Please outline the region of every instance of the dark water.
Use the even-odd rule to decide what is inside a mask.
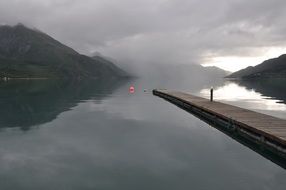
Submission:
[[[58,189],[62,190],[109,189],[209,189],[286,189],[286,171],[277,165],[188,113],[169,103],[152,95],[150,90],[155,87],[163,87],[158,84],[150,85],[140,81],[126,82],[111,81],[85,82],[31,81],[12,81],[0,84],[0,189],[23,190],[31,190],[35,189],[50,190]],[[281,88],[267,90],[267,85],[261,87],[239,84],[231,82],[224,82],[215,85],[215,98],[236,105],[279,117],[286,118],[285,94]],[[210,84],[202,85],[191,85],[176,88],[207,97]],[[136,94],[128,94],[128,88],[132,83],[136,89]]]

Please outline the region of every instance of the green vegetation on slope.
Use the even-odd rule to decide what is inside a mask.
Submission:
[[[107,78],[127,77],[127,74],[112,63],[103,59],[93,59],[87,56],[78,53],[72,49],[64,45],[47,35],[37,30],[32,30],[20,24],[15,26],[0,26],[0,78],[6,77],[13,78],[104,78],[109,77]]]
[[[286,78],[286,55],[281,55],[280,57],[272,59],[267,60],[260,64],[254,67],[248,67],[246,68],[231,74],[232,75],[227,76],[227,78],[241,78],[245,79],[258,78]]]

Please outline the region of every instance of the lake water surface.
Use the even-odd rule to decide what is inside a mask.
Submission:
[[[156,85],[152,86],[140,81],[135,81],[122,83],[113,81],[109,82],[61,83],[53,81],[13,81],[0,84],[0,190],[25,190],[60,190],[115,189],[134,190],[201,189],[272,189],[281,190],[286,188],[286,171],[279,166],[200,120],[194,116],[163,100],[152,95],[151,91]],[[215,86],[215,99],[228,103],[286,119],[285,93],[281,91],[274,95],[258,88],[251,89],[249,85],[244,85],[231,82],[224,82]],[[193,88],[191,84],[185,91],[205,97],[209,96],[209,84]],[[129,94],[128,89],[130,85],[135,85],[135,94]]]

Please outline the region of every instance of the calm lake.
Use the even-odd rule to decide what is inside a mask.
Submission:
[[[77,83],[42,80],[43,81],[11,81],[0,84],[0,190],[7,190],[56,190],[89,190],[100,189],[144,190],[217,189],[258,189],[262,190],[270,189],[281,190],[286,188],[286,170],[267,159],[190,114],[166,101],[152,95],[152,88],[169,88],[183,90],[199,96],[208,97],[210,86],[214,86],[215,99],[235,105],[286,119],[286,90],[274,85],[263,85],[259,83],[241,83],[224,81],[214,84],[207,84],[183,86],[152,84],[140,80],[123,82],[108,81],[86,82]],[[129,85],[134,85],[135,89],[134,95],[129,93]]]

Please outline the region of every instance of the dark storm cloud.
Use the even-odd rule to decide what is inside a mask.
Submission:
[[[88,54],[98,51],[122,61],[141,64],[156,63],[201,63],[206,57],[219,56],[255,56],[260,53],[260,47],[284,47],[286,43],[286,25],[285,21],[286,13],[286,2],[282,0],[215,0],[95,0],[0,0],[0,23],[14,24],[20,22],[37,28],[51,35],[66,44],[83,53]]]

